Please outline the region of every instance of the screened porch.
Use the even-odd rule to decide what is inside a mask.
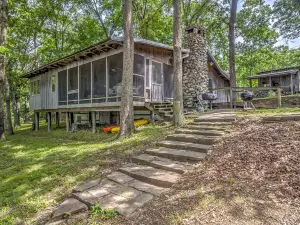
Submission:
[[[75,66],[68,66],[62,70],[58,71],[57,76],[58,105],[61,107],[68,105],[76,105],[91,104],[111,102],[121,102],[123,65],[123,52],[88,62],[80,62]],[[153,101],[160,101],[171,100],[173,97],[173,67],[164,63],[158,62],[139,54],[134,54],[133,89],[133,93],[134,101],[138,102]]]

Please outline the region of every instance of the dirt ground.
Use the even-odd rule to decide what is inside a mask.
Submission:
[[[108,224],[155,224],[159,225],[166,224],[300,224],[300,122],[264,123],[258,118],[239,119],[235,124],[231,133],[227,135],[215,145],[209,156],[203,163],[199,164],[191,171],[183,175],[181,181],[171,188],[169,192],[155,199],[130,218],[126,219],[120,216],[103,223]],[[84,222],[97,224],[97,220],[89,218]]]

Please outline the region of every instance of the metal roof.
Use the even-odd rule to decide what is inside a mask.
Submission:
[[[59,59],[51,62],[29,72],[21,76],[27,78],[31,78],[39,75],[43,73],[47,72],[52,69],[62,67],[74,61],[79,61],[77,60],[83,59],[87,57],[91,57],[102,52],[107,52],[111,49],[117,49],[118,47],[123,45],[123,38],[117,38],[113,39],[109,39],[99,42],[88,47]],[[138,38],[134,38],[134,42],[139,44],[143,44],[159,48],[166,49],[173,52],[173,47],[168,45],[156,42],[149,40]],[[208,51],[208,57],[214,64],[224,78],[229,79],[229,75],[224,71],[221,68],[214,57]],[[182,53],[187,54],[191,51],[188,49],[182,49]]]
[[[296,69],[292,70],[278,71],[272,72],[268,72],[257,74],[258,75],[249,76],[248,79],[252,79],[261,78],[268,77],[279,76],[292,74],[296,74],[299,70],[300,69]]]

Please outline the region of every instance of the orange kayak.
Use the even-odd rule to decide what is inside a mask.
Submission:
[[[113,128],[116,128],[120,126],[121,125],[112,125],[114,126],[110,126],[106,127],[103,129],[105,133],[110,133]]]

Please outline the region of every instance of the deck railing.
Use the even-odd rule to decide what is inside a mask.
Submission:
[[[282,106],[281,101],[282,94],[285,89],[290,87],[288,86],[282,86],[278,87],[227,87],[219,88],[209,89],[209,91],[217,94],[219,99],[214,103],[228,103],[230,104],[230,108],[233,108],[238,102],[242,102],[241,98],[239,93],[243,92],[246,90],[256,93],[260,91],[268,92],[272,91],[276,94],[272,97],[277,97],[277,106],[280,107]],[[261,98],[265,98],[263,97],[256,97],[255,99]]]

